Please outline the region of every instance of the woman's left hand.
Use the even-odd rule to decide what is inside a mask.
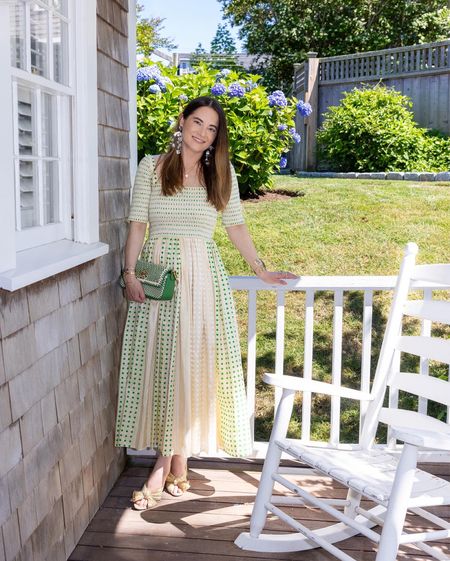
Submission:
[[[273,272],[265,270],[260,272],[257,276],[262,280],[268,284],[285,285],[287,284],[287,280],[297,279],[299,277],[291,272],[283,271],[275,271]]]

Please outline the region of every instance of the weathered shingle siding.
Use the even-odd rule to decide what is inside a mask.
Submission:
[[[123,450],[113,447],[113,436],[121,335],[126,307],[117,283],[126,231],[124,218],[128,211],[130,181],[129,172],[129,153],[127,0],[97,0],[98,66],[100,240],[110,244],[110,253],[99,259],[13,293],[0,290],[0,451],[0,561],[63,561],[67,559],[91,519],[121,472],[125,459]]]

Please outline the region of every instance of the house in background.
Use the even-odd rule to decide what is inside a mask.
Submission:
[[[155,62],[159,62],[165,66],[171,66],[173,63],[173,59],[172,55],[166,53],[160,50],[156,49],[155,49],[150,56],[150,59]],[[139,55],[138,57],[138,62],[139,60]]]
[[[131,182],[136,166],[135,50],[135,0],[0,0],[0,169],[2,175],[0,217],[0,477],[0,561],[34,560],[65,561],[124,467],[125,450],[113,447],[113,435],[120,340],[126,306],[117,282],[125,236]]]
[[[206,60],[217,58],[221,59],[224,57],[234,57],[236,65],[241,67],[248,71],[259,62],[260,63],[264,60],[256,55],[251,55],[244,53],[238,53],[234,55],[211,55],[207,54],[203,55]],[[178,53],[176,52],[172,54],[173,58],[173,65],[177,67],[180,75],[193,72],[194,68],[191,64],[192,57],[195,56],[195,53]]]

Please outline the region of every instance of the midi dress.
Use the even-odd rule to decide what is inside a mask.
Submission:
[[[252,448],[235,308],[228,276],[213,238],[218,212],[207,200],[205,187],[186,187],[172,196],[163,196],[155,166],[157,157],[148,155],[139,162],[128,220],[149,223],[149,236],[142,249],[140,258],[169,266],[175,270],[177,277],[173,299],[166,301],[147,300],[143,303],[129,302],[123,338],[119,379],[115,439],[115,446],[124,446],[136,449],[153,448],[163,455],[180,454],[186,457],[202,454],[212,455],[221,450],[232,456],[245,457],[251,453]],[[244,224],[236,176],[232,167],[232,186],[230,199],[222,214],[223,226]]]

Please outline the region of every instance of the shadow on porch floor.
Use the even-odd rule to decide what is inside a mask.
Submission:
[[[143,513],[131,509],[129,499],[133,489],[141,488],[152,461],[146,457],[129,457],[129,464],[90,524],[68,561],[255,561],[264,560],[330,561],[336,559],[321,549],[299,553],[277,554],[264,554],[240,550],[233,543],[239,532],[248,530],[250,517],[262,465],[261,460],[194,459],[189,461],[191,488],[180,500],[165,493],[161,502],[154,508]],[[309,489],[314,488],[320,495],[332,498],[344,498],[344,489],[331,484],[329,479],[312,473],[294,477]],[[373,561],[375,557],[373,544],[364,538],[356,537],[341,543],[343,550],[360,561]],[[327,516],[315,509],[291,508],[290,513],[312,527],[320,527],[328,522]],[[414,548],[410,547],[402,550],[397,559],[407,561],[427,561],[431,558]],[[283,531],[287,527],[272,516],[268,528],[272,531]],[[449,467],[436,466],[440,472],[448,473]],[[416,527],[417,521],[412,516],[410,520],[411,527]],[[445,548],[445,553],[450,554],[450,539]],[[450,517],[450,508],[446,514]]]

